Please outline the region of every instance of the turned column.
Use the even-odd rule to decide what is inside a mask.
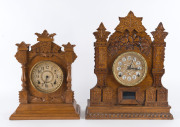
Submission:
[[[25,43],[26,42],[22,42],[19,44],[15,44],[18,46],[18,50],[15,56],[19,63],[21,63],[22,67],[22,75],[21,79],[22,83],[22,89],[23,90],[19,91],[19,99],[20,103],[28,103],[28,97],[27,86],[26,79],[27,81],[26,76],[27,71],[26,67],[27,68],[26,66],[28,58],[28,54],[29,48],[30,45]]]
[[[67,89],[65,95],[65,102],[68,103],[72,103],[72,101],[73,103],[74,93],[71,88],[71,79],[72,81],[71,74],[71,65],[77,57],[75,53],[74,52],[73,47],[74,49],[75,45],[71,45],[68,41],[68,44],[67,45],[63,45],[65,52],[65,57],[67,64],[67,80],[66,78],[67,82]]]

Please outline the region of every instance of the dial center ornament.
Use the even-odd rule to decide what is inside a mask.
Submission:
[[[114,60],[112,71],[113,69],[113,74],[116,80],[120,83],[125,86],[134,86],[138,84],[143,81],[143,80],[146,76],[147,72],[147,63],[143,56],[141,54],[134,52],[127,52],[118,56],[115,61]]]
[[[54,76],[52,72],[50,71],[46,71],[42,72],[41,76],[43,77],[41,77],[44,82],[51,82],[54,78]]]
[[[53,62],[49,61],[42,61],[38,63],[34,65],[35,66],[31,69],[30,78],[32,84],[38,91],[46,93],[50,93],[54,92],[58,89],[59,89],[62,84],[63,80],[63,74],[62,70],[58,65]]]

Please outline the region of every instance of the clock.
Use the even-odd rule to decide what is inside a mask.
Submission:
[[[40,61],[42,62],[38,62],[32,69],[30,75],[30,79],[33,86],[39,91],[46,93],[50,93],[54,92],[59,89],[62,84],[63,80],[63,74],[62,70],[56,63],[49,61]]]
[[[15,56],[18,61],[22,66],[22,89],[19,93],[19,100],[20,104],[14,113],[10,116],[10,120],[34,120],[57,119],[80,119],[80,106],[76,102],[74,98],[74,92],[71,88],[72,85],[71,80],[72,80],[71,73],[71,66],[77,57],[74,51],[75,45],[69,43],[62,45],[64,48],[64,50],[61,49],[62,47],[54,43],[54,39],[55,33],[51,34],[48,33],[45,29],[42,34],[38,33],[34,33],[38,36],[37,43],[31,46],[23,42],[17,44],[18,50]]]
[[[118,56],[115,61],[114,60],[112,71],[113,69],[113,74],[116,80],[121,84],[125,86],[134,86],[141,82],[142,82],[146,75],[147,71],[147,63],[143,56],[138,53],[134,52],[127,52]]]
[[[86,119],[173,119],[168,102],[168,90],[162,85],[161,78],[164,73],[164,59],[166,42],[164,40],[168,33],[165,30],[161,22],[159,24],[155,31],[151,32],[153,36],[154,40],[152,41],[150,37],[146,32],[146,28],[142,24],[142,17],[136,17],[131,10],[126,17],[120,17],[120,22],[116,28],[114,33],[109,36],[110,32],[106,31],[106,29],[103,23],[101,23],[96,32],[93,33],[96,39],[94,43],[95,51],[95,67],[94,72],[97,77],[97,83],[90,91],[90,99],[88,99],[88,103],[86,109]]]

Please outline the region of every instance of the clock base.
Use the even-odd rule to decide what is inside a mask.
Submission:
[[[75,102],[72,104],[20,104],[14,113],[10,116],[10,120],[48,120],[65,119],[80,119],[80,106]]]
[[[86,119],[141,119],[153,119],[170,120],[174,118],[170,112],[170,106],[166,107],[156,107],[138,106],[90,106],[89,99],[88,101],[88,105],[86,109]]]

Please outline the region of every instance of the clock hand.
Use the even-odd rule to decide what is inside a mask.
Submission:
[[[46,76],[46,78],[44,82],[46,89],[48,87],[47,82],[47,80],[49,76]]]
[[[132,67],[133,59],[130,65],[130,69]]]
[[[127,70],[131,70],[133,61],[133,59],[131,63],[127,68]]]
[[[132,68],[130,69],[137,70],[141,70],[137,68]]]

